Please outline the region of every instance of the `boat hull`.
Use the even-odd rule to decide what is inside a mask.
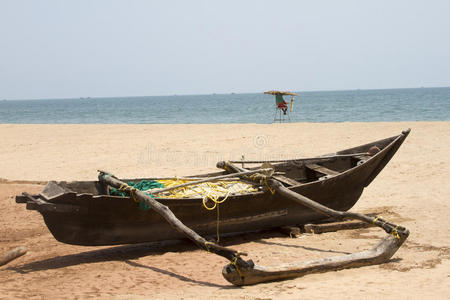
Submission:
[[[16,202],[27,202],[27,208],[38,210],[42,215],[47,226],[55,238],[60,242],[77,245],[95,246],[151,242],[186,238],[171,227],[162,217],[152,210],[140,210],[129,197],[115,197],[104,194],[95,196],[84,191],[83,193],[66,193],[54,199],[33,201],[22,196],[16,198]],[[245,195],[231,196],[215,210],[205,210],[201,199],[168,199],[158,198],[157,200],[168,207],[183,223],[201,235],[206,236],[217,235],[218,226],[221,234],[260,230],[289,225],[299,225],[322,220],[327,217],[277,194],[272,194],[266,190]],[[386,165],[401,145],[410,131],[406,131],[398,136],[339,152],[337,154],[354,153],[374,145],[380,145],[381,151],[363,163],[342,172],[335,176],[289,187],[294,191],[333,209],[345,211],[351,208],[359,199],[364,189]],[[306,161],[292,161],[293,167]]]

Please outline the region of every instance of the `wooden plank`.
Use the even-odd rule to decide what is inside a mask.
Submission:
[[[368,223],[360,221],[345,221],[343,222],[337,222],[321,224],[308,224],[304,225],[305,234],[306,233],[311,233],[318,234],[328,232],[332,232],[342,230],[358,229],[363,228],[374,227],[375,225],[371,223]]]
[[[31,195],[25,192],[23,192],[22,195],[27,198],[27,203],[33,203],[37,205],[44,205],[49,203],[43,200],[38,197],[34,197]]]
[[[64,188],[54,181],[50,181],[44,188],[41,192],[40,194],[44,199],[49,200],[59,197],[65,194],[70,191]]]
[[[239,163],[258,164],[267,162],[268,163],[284,163],[289,162],[293,163],[297,165],[302,162],[312,161],[313,162],[318,162],[332,159],[336,158],[347,157],[353,157],[363,155],[367,155],[367,152],[361,152],[361,153],[339,154],[333,154],[316,157],[306,158],[302,158],[283,160],[243,160],[235,161],[237,160],[229,161],[231,163]]]
[[[301,183],[293,179],[287,177],[283,175],[275,175],[272,177],[278,180],[283,183],[288,184],[286,185],[293,186],[300,185]]]
[[[332,170],[320,165],[311,163],[309,164],[305,164],[306,167],[313,170],[321,173],[327,175],[332,175],[332,176],[340,174],[339,173],[339,172]]]
[[[17,195],[15,199],[16,203],[27,203],[28,199],[29,200],[26,196],[22,195]],[[36,195],[31,195],[34,197],[36,197]]]

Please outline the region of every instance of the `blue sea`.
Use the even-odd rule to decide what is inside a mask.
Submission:
[[[274,96],[261,93],[237,94],[227,94],[155,96],[98,98],[56,99],[22,100],[0,100],[0,123],[55,123],[59,124],[88,123],[131,123],[135,124],[172,123],[263,123],[273,123],[275,108]],[[362,122],[395,121],[450,121],[450,87],[436,88],[332,91],[298,92],[299,96],[295,97],[293,111],[290,115],[291,122]],[[290,102],[290,97],[285,96],[286,101]]]

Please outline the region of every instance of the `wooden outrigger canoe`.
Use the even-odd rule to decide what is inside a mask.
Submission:
[[[129,197],[111,196],[107,194],[107,185],[99,181],[77,181],[73,182],[50,182],[39,195],[16,197],[16,202],[27,202],[27,209],[40,211],[50,231],[58,241],[70,244],[87,246],[138,243],[184,238],[182,234],[175,231],[162,217],[152,210],[144,211],[138,209],[135,202]],[[408,131],[396,136],[317,158],[292,160],[274,163],[275,171],[285,173],[274,176],[291,190],[335,210],[346,211],[356,203],[365,187],[370,183],[390,160],[407,136]],[[290,200],[264,190],[244,195],[231,195],[220,207],[220,233],[226,233],[250,231],[317,221],[328,217],[299,205]],[[169,207],[174,214],[187,226],[202,235],[211,235],[216,233],[216,212],[203,209],[202,198],[186,198],[178,199],[154,198],[159,202]],[[193,176],[197,178],[224,175],[227,171]],[[368,150],[376,145],[381,151],[369,157]],[[138,181],[142,179],[135,179],[126,181]]]
[[[57,240],[65,243],[79,245],[109,245],[160,241],[187,237],[201,248],[229,259],[231,263],[223,268],[223,274],[226,279],[237,286],[300,276],[305,274],[380,263],[388,260],[408,237],[409,231],[405,228],[388,222],[379,217],[372,217],[347,211],[356,203],[365,187],[373,180],[392,158],[409,133],[409,129],[398,135],[356,147],[318,157],[280,161],[273,161],[269,164],[244,169],[243,165],[259,165],[262,161],[219,162],[218,166],[225,171],[192,176],[192,181],[208,181],[233,176],[252,183],[260,189],[252,193],[231,195],[220,206],[220,233],[229,233],[259,230],[288,225],[299,225],[331,217],[339,220],[348,219],[357,219],[367,223],[373,223],[390,234],[371,250],[343,256],[277,268],[266,268],[254,265],[252,261],[244,261],[241,257],[242,253],[205,240],[201,235],[212,235],[217,232],[217,212],[203,209],[203,198],[162,198],[156,193],[150,196],[124,183],[131,181],[136,182],[143,179],[121,180],[105,171],[100,171],[99,181],[49,182],[39,195],[30,195],[26,193],[16,197],[16,203],[27,203],[27,209],[40,211],[47,226]],[[127,196],[113,196],[109,194],[111,186],[128,192]],[[139,210],[134,200],[141,201],[150,206],[150,210]],[[153,181],[159,178],[145,178]],[[238,168],[237,163],[243,164]]]

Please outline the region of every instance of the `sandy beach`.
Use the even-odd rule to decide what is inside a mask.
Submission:
[[[450,154],[450,122],[397,122],[393,123],[328,123],[185,125],[28,125],[0,124],[0,255],[17,246],[26,246],[29,251],[26,255],[0,268],[0,298],[63,299],[103,298],[108,299],[213,299],[323,299],[328,298],[375,299],[448,298],[450,293]],[[202,252],[187,242],[101,247],[72,246],[57,242],[49,232],[40,214],[15,203],[14,196],[23,192],[38,193],[47,180],[96,180],[98,168],[107,170],[122,178],[190,175],[216,170],[215,165],[218,160],[245,159],[278,159],[322,155],[398,134],[409,127],[412,132],[392,160],[364,192],[352,211],[369,213],[375,212],[410,229],[412,235],[387,264],[305,276],[297,279],[236,288],[222,278],[221,269],[228,262],[220,257]],[[358,251],[369,248],[384,234],[379,229],[371,228],[289,238],[275,231],[247,234],[225,239],[223,244],[248,253],[255,262],[262,265],[274,265]]]

